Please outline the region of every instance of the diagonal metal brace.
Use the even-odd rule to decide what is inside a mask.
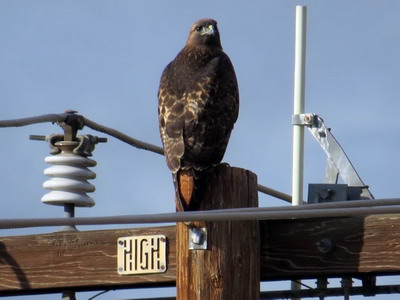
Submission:
[[[361,198],[366,199],[374,199],[374,198],[358,174],[341,146],[332,134],[329,128],[325,124],[322,118],[315,114],[300,114],[298,115],[293,115],[292,120],[293,125],[301,125],[306,126],[314,137],[318,142],[327,155],[327,167],[325,177],[325,183],[336,183],[339,175],[348,186],[355,187],[359,187],[362,189]]]

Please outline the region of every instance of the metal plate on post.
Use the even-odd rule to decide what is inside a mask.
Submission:
[[[117,269],[119,275],[131,275],[138,274],[159,273],[163,273],[167,271],[166,252],[166,235],[148,235],[146,236],[138,236],[122,237],[118,239],[117,244],[118,251],[117,252]]]

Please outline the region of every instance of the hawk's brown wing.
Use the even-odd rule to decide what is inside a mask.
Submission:
[[[181,87],[179,86],[174,77],[174,72],[170,70],[172,62],[165,69],[162,75],[158,95],[159,104],[158,107],[159,122],[160,134],[164,148],[164,153],[166,157],[168,167],[174,174],[181,168],[181,158],[184,156],[185,148],[183,137],[185,108],[186,96]]]

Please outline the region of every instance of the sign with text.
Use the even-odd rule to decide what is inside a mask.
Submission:
[[[118,251],[117,260],[117,266],[118,274],[125,275],[155,273],[163,273],[167,271],[166,254],[166,235],[149,235],[147,236],[138,236],[122,237],[118,239],[117,244]]]

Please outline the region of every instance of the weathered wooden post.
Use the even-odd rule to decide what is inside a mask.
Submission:
[[[178,223],[176,228],[177,238],[177,300],[183,300],[224,299],[228,300],[235,299],[241,299],[252,300],[259,299],[260,284],[260,238],[258,221],[219,221],[212,222]],[[215,168],[210,177],[204,191],[199,210],[207,210],[233,208],[254,207],[258,206],[257,181],[256,175],[247,170],[222,165]],[[204,250],[189,249],[189,242],[196,248],[201,248],[203,244],[204,238],[208,248]],[[206,232],[204,236],[204,228]]]

